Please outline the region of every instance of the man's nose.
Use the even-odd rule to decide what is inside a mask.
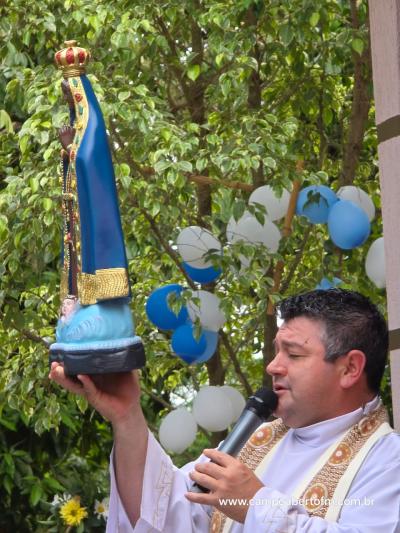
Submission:
[[[280,353],[278,352],[275,356],[273,360],[267,365],[266,370],[267,373],[272,376],[277,375],[286,375],[287,371],[286,368],[283,363],[282,358]]]

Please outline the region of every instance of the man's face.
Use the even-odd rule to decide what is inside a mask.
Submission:
[[[323,328],[322,324],[304,317],[297,317],[285,323],[279,328],[275,341],[276,355],[266,369],[273,379],[273,387],[279,399],[277,408],[274,414],[282,419],[285,424],[291,427],[303,427],[338,416],[338,396],[341,392],[339,366],[336,362],[331,363],[324,360],[325,350],[322,340]]]

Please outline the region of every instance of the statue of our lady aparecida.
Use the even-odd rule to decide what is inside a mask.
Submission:
[[[60,86],[70,111],[70,125],[62,127],[59,133],[61,143],[63,236],[61,286],[61,309],[56,331],[56,342],[50,346],[50,362],[55,361],[63,362],[66,374],[99,374],[128,371],[143,366],[145,361],[143,345],[139,337],[135,335],[133,321],[129,304],[131,295],[127,268],[127,261],[121,224],[113,166],[103,116],[90,82],[84,73],[90,56],[88,51],[76,45],[76,41],[65,41],[65,48],[55,53],[55,61],[64,76]]]

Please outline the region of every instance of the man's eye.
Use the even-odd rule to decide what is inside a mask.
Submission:
[[[303,356],[299,354],[295,354],[289,353],[289,357],[292,358],[299,358],[303,357]]]

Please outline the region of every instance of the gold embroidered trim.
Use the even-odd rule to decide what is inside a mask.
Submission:
[[[388,422],[388,415],[384,406],[380,405],[376,410],[362,418],[359,423],[351,427],[331,455],[326,463],[313,478],[301,496],[304,506],[310,515],[324,518],[329,508],[329,503],[332,498],[340,480],[355,457],[369,438],[383,423]],[[264,458],[287,432],[288,428],[278,419],[259,428],[250,438],[242,450],[238,457],[241,461],[254,471]],[[215,509],[211,518],[210,533],[222,533],[227,516]]]
[[[332,499],[337,486],[340,480],[346,471],[352,461],[369,438],[384,422],[388,422],[388,416],[385,407],[382,405],[372,413],[366,416],[357,424],[350,429],[336,448],[327,462],[314,477],[311,481],[309,485],[300,497],[304,501],[303,505],[312,516],[325,517],[329,507],[329,503]]]
[[[279,418],[271,423],[265,424],[256,430],[239,453],[238,458],[241,461],[252,470],[254,471],[264,458],[272,449],[275,445],[286,433],[288,429]],[[211,518],[209,533],[218,533],[222,532],[227,516],[215,508]]]
[[[71,293],[68,282],[70,269],[74,268],[71,262],[71,252],[76,258],[76,267],[79,273],[81,270],[81,250],[80,227],[80,217],[77,193],[76,161],[77,153],[87,126],[89,115],[89,107],[85,92],[81,80],[78,73],[77,76],[69,78],[69,85],[75,104],[75,113],[76,117],[74,126],[76,131],[73,141],[70,147],[67,173],[62,192],[63,228],[63,236],[64,258],[63,270],[67,273],[67,287],[66,292],[61,279],[60,297],[62,301],[65,295]],[[70,230],[72,225],[73,231]]]
[[[82,305],[88,305],[96,303],[99,300],[109,299],[128,296],[129,292],[128,274],[125,268],[112,268],[108,269],[97,270],[95,274],[80,273],[78,276],[78,284],[79,300]]]
[[[61,304],[63,301],[69,293],[68,286],[68,272],[63,268],[61,273],[60,290],[60,298]]]

